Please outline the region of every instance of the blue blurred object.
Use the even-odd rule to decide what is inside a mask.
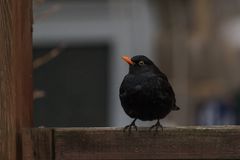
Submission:
[[[197,114],[198,115],[197,119],[197,123],[200,125],[220,125],[235,124],[236,122],[236,120],[234,112],[234,108],[232,104],[233,103],[227,103],[229,102],[225,101],[219,99],[216,99],[208,101],[207,102],[200,106],[200,107]]]

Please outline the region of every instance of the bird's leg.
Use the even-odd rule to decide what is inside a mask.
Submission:
[[[155,124],[149,128],[150,131],[155,128],[155,131],[158,131],[158,127],[159,129],[160,127],[163,132],[163,127],[160,123],[160,119],[158,119],[156,123],[157,124]]]
[[[125,132],[127,129],[129,133],[130,132],[131,132],[132,127],[134,127],[134,128],[137,132],[137,126],[135,124],[135,120],[136,122],[137,118],[135,118],[130,125],[125,126],[123,130]]]

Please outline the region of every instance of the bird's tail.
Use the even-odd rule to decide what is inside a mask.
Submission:
[[[179,107],[175,104],[172,109],[173,110],[175,111],[180,110],[180,107]]]

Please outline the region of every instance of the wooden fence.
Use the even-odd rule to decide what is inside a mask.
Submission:
[[[45,128],[27,129],[23,130],[22,138],[23,150],[23,160],[68,160],[91,159],[179,159],[198,159],[202,158],[207,159],[240,159],[240,127],[236,126],[220,126],[218,127],[188,127],[164,128],[163,132],[150,131],[145,128],[140,128],[139,132],[134,131],[131,133],[123,132],[122,128]]]

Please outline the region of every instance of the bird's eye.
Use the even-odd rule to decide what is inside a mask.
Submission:
[[[144,61],[139,61],[138,65],[139,64],[140,65],[144,65],[145,64]]]

